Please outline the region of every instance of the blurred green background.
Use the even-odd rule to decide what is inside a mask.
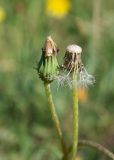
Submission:
[[[87,89],[79,90],[79,120],[79,139],[89,139],[101,143],[114,152],[114,1],[112,0],[107,1],[107,0],[58,0],[0,0],[0,160],[57,160],[61,159],[61,151],[59,143],[50,115],[47,105],[47,102],[42,81],[39,79],[35,69],[41,55],[41,49],[47,36],[51,35],[55,42],[57,43],[60,50],[58,57],[61,64],[64,56],[66,46],[69,44],[75,43],[83,47],[82,59],[89,73],[94,75],[96,81],[95,85]],[[71,146],[72,128],[72,102],[70,90],[64,87],[57,90],[57,85],[54,81],[52,85],[52,89],[57,111],[61,120],[65,138],[68,145]],[[79,151],[77,160],[103,160],[104,156],[91,149],[85,148]]]

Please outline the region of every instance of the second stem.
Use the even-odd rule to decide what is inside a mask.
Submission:
[[[78,141],[78,97],[77,86],[76,82],[74,85],[74,81],[77,82],[77,79],[76,74],[73,74],[72,81],[73,79],[72,97],[73,95],[73,138],[72,153],[72,160],[75,160],[77,151]]]

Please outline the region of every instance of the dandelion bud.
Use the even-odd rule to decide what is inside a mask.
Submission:
[[[48,37],[47,38],[43,48],[42,49],[42,55],[37,67],[37,70],[40,78],[44,81],[49,83],[53,81],[55,79],[56,79],[57,74],[58,76],[59,71],[58,69],[59,67],[56,56],[58,51],[57,47],[55,43],[50,36]]]
[[[56,43],[52,40],[51,36],[48,36],[46,41],[44,45],[43,52],[44,50],[45,57],[48,57],[53,55],[57,55],[57,47]]]
[[[61,77],[63,78],[61,79],[65,81],[65,83],[67,82],[69,86],[72,86],[73,83],[77,81],[78,86],[87,86],[93,84],[94,80],[93,76],[87,73],[87,72],[82,62],[81,57],[82,48],[80,46],[73,44],[74,45],[70,45],[66,48],[66,52],[64,58],[64,62],[61,68],[62,68],[62,72],[64,73],[65,78]],[[73,74],[74,76],[74,73],[76,78],[77,79],[73,80],[71,75]],[[62,81],[61,83],[63,83]]]

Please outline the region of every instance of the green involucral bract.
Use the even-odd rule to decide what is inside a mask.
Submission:
[[[43,53],[42,56],[38,65],[38,68],[37,68],[39,76],[42,80],[49,83],[53,81],[55,78],[56,80],[56,78],[59,73],[59,66],[55,55],[45,57]]]

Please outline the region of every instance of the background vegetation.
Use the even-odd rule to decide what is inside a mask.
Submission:
[[[42,82],[38,77],[34,68],[36,66],[41,54],[41,48],[47,36],[50,34],[57,43],[60,50],[58,57],[59,61],[61,62],[64,55],[65,49],[68,44],[75,43],[83,47],[83,53],[82,57],[88,71],[95,76],[96,82],[94,86],[87,89],[79,90],[79,106],[80,118],[79,139],[88,139],[96,141],[107,146],[110,150],[114,152],[114,1],[100,0],[77,0],[65,1],[61,4],[63,9],[60,13],[59,0],[54,2],[54,7],[49,7],[51,1],[41,0],[0,0],[0,100],[0,160],[57,160],[61,158],[61,153],[59,143],[48,111],[47,102]],[[64,130],[64,134],[70,146],[72,133],[71,132],[72,112],[71,108],[72,104],[70,90],[67,88],[61,88],[57,91],[57,85],[53,82],[52,87],[54,98],[57,108]],[[85,148],[79,152],[77,159],[82,160],[101,160],[105,158],[95,151],[91,149]],[[53,14],[53,8],[56,13],[57,14]]]

